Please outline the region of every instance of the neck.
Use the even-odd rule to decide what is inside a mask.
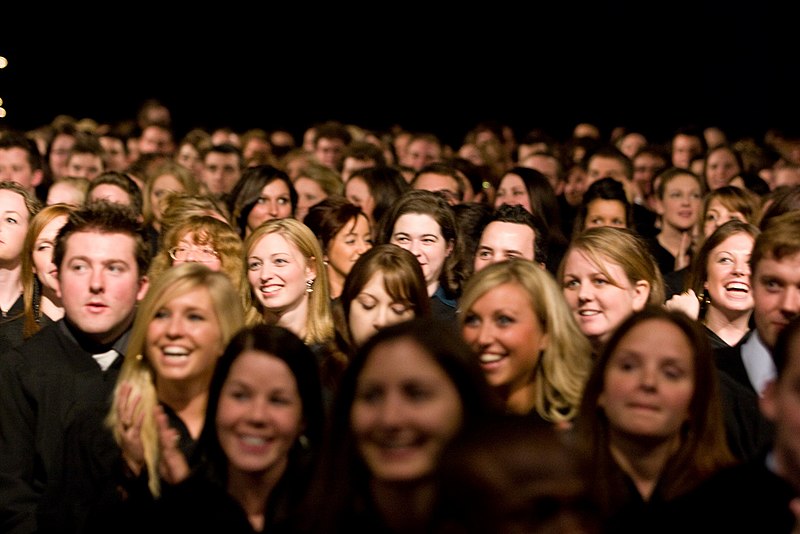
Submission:
[[[682,230],[667,223],[663,223],[661,232],[658,235],[658,240],[662,246],[668,250],[673,256],[677,256],[681,251],[682,239],[684,239],[684,234],[689,230]]]
[[[294,306],[286,308],[282,310],[267,310],[264,315],[265,321],[271,324],[276,324],[284,327],[291,331],[301,339],[305,339],[307,332],[308,310],[309,299],[306,292]]]
[[[609,448],[613,458],[624,472],[630,476],[645,502],[649,500],[668,460],[680,445],[680,439],[678,435],[663,440],[645,441],[638,437],[625,435],[612,430]]]
[[[746,310],[724,310],[710,306],[706,313],[704,324],[730,346],[732,346],[739,342],[749,330],[749,320],[752,313],[752,309]]]
[[[535,407],[535,403],[536,383],[532,379],[523,384],[513,385],[504,390],[501,390],[501,394],[505,401],[507,411],[516,414],[525,415],[531,412]]]
[[[56,321],[60,319],[64,316],[64,309],[59,299],[49,296],[44,290],[40,300],[40,309],[41,313],[53,321]]]
[[[229,466],[227,486],[228,493],[240,504],[245,511],[249,520],[255,531],[262,531],[264,527],[266,507],[269,497],[285,472],[287,465],[287,459],[285,458],[266,470],[254,473],[242,471]]]
[[[329,284],[330,298],[336,298],[340,296],[342,291],[344,282],[346,275],[333,268],[331,265],[328,265],[327,271]]]
[[[5,265],[0,266],[0,308],[3,312],[7,312],[19,297],[22,292],[21,276],[21,268],[19,262],[16,262],[16,267]]]
[[[384,482],[372,480],[371,485],[372,495],[377,509],[390,531],[397,533],[412,533],[424,531],[430,518],[435,490],[433,481],[427,480],[399,483]]]

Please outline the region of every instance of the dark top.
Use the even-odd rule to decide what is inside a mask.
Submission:
[[[92,356],[113,348],[122,353],[127,342],[127,332],[111,346],[94,346],[63,319],[43,329],[21,345],[0,355],[0,490],[0,532],[11,533],[59,531],[57,521],[69,497],[59,491],[64,487],[64,441],[67,430],[88,413],[108,410],[122,358],[118,359],[104,372]],[[87,424],[86,432],[101,433],[105,429]]]
[[[457,301],[456,297],[448,293],[441,284],[440,284],[430,301],[432,317],[437,320],[442,320],[447,321],[454,325],[457,323],[456,317]]]
[[[23,341],[24,307],[23,297],[21,293],[20,295],[7,312],[3,312],[0,318],[0,353],[13,347],[20,345]]]
[[[660,244],[656,236],[645,238],[645,241],[663,276],[664,276],[675,271],[675,257],[666,249]]]
[[[689,532],[731,532],[775,534],[791,532],[796,520],[789,507],[789,502],[798,495],[789,484],[767,467],[766,455],[762,455],[747,462],[723,469],[685,495],[674,501],[666,508],[667,512],[659,523],[663,528],[658,532],[686,532],[689,525]]]

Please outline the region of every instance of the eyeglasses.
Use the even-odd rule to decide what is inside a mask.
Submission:
[[[192,261],[202,263],[208,263],[219,259],[219,253],[209,248],[189,248],[182,246],[176,246],[168,250],[169,255],[173,260],[182,261]]]

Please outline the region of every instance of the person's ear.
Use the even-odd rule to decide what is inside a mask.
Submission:
[[[633,297],[632,304],[633,310],[638,312],[645,307],[649,299],[651,286],[649,282],[645,280],[638,280],[633,287]]]

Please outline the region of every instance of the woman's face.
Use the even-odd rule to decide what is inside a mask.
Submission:
[[[415,213],[407,213],[399,217],[395,223],[391,237],[390,242],[412,252],[421,265],[430,296],[438,288],[440,276],[444,267],[445,262],[452,250],[452,244],[444,239],[440,226],[431,215]]]
[[[379,330],[387,326],[410,319],[415,316],[415,311],[408,303],[394,300],[386,290],[384,275],[381,271],[376,271],[350,305],[348,323],[352,339],[356,346],[360,346],[370,337]]]
[[[291,198],[289,188],[283,180],[275,179],[270,182],[263,187],[259,196],[252,208],[247,219],[247,229],[251,231],[267,220],[291,217],[292,211]]]
[[[170,194],[179,193],[185,193],[185,189],[182,183],[174,176],[170,174],[165,174],[156,178],[153,183],[150,193],[150,203],[154,220],[160,223],[163,217],[164,205],[165,200]]]
[[[496,193],[494,204],[496,208],[503,204],[516,205],[522,205],[527,211],[532,212],[532,208],[529,195],[526,187],[521,177],[517,174],[507,173],[501,180]]]
[[[14,190],[0,190],[0,261],[7,263],[18,262],[23,252],[24,242],[30,220],[30,215],[23,196]]]
[[[709,190],[714,190],[729,184],[730,180],[734,177],[738,175],[741,171],[734,155],[728,149],[720,149],[712,152],[707,158],[705,171],[706,181]]]
[[[702,202],[702,194],[700,185],[694,177],[688,174],[682,174],[671,179],[664,189],[664,194],[659,203],[659,211],[664,225],[669,225],[680,231],[690,231],[698,221]]]
[[[402,338],[381,343],[373,349],[357,380],[355,395],[350,414],[350,425],[359,452],[374,479],[386,482],[397,482],[417,480],[432,474],[444,449],[462,426],[463,409],[458,390],[450,378],[426,350],[410,339]]]
[[[295,211],[295,216],[298,220],[303,221],[310,207],[318,203],[329,196],[322,187],[315,181],[307,177],[301,176],[295,180],[293,184],[297,194],[297,207]]]
[[[155,313],[147,328],[146,341],[146,355],[156,374],[156,386],[163,382],[198,382],[208,384],[217,361],[224,349],[220,324],[208,289],[204,287],[197,287],[164,303]]]
[[[375,206],[375,200],[371,193],[367,184],[364,180],[359,177],[351,177],[345,185],[345,195],[348,201],[357,206],[368,216],[373,223],[375,222],[372,217]]]
[[[221,447],[229,461],[229,468],[246,473],[283,472],[287,464],[289,451],[303,431],[303,408],[295,377],[286,363],[281,359],[257,350],[247,350],[234,361],[222,387],[217,409],[216,422],[217,436]]]
[[[336,277],[344,279],[349,273],[355,263],[361,255],[372,247],[371,232],[369,221],[365,216],[358,216],[346,223],[328,244],[325,260],[332,278]]]
[[[615,436],[638,437],[649,441],[655,440],[667,441],[679,438],[681,428],[690,418],[690,407],[695,385],[694,350],[687,338],[677,326],[663,319],[651,319],[634,326],[620,341],[611,355],[604,373],[604,387],[597,401],[608,419],[612,441]]]
[[[279,233],[271,233],[263,236],[252,247],[247,256],[248,280],[255,296],[265,309],[278,313],[300,306],[307,298],[307,280],[313,280],[315,276],[305,257],[297,246]]]
[[[217,272],[222,269],[222,261],[219,254],[211,243],[199,244],[197,237],[194,232],[188,232],[178,242],[174,249],[175,257],[172,258],[172,265],[178,265],[182,263],[193,262],[201,263],[213,271]]]
[[[522,286],[516,283],[505,283],[488,290],[475,301],[465,314],[462,326],[462,335],[479,357],[481,365],[488,380],[493,387],[500,388],[510,396],[514,392],[530,386],[534,380],[535,372],[541,353],[548,345],[548,336],[543,327],[542,322],[535,312],[529,295]]]
[[[53,256],[56,237],[62,226],[67,222],[67,215],[62,215],[55,218],[44,226],[34,242],[32,253],[32,260],[34,271],[43,287],[52,292],[57,290],[57,267],[53,262]]]
[[[720,226],[729,220],[735,219],[746,222],[746,218],[741,212],[735,211],[731,211],[721,203],[720,199],[714,198],[709,203],[706,211],[703,229],[704,235],[707,238]]]
[[[631,282],[620,265],[606,259],[603,266],[608,275],[579,249],[571,249],[566,256],[562,284],[564,296],[581,330],[587,337],[604,343],[624,320],[635,311],[641,310],[648,301],[650,285],[643,281],[636,283]]]
[[[755,239],[747,233],[738,233],[730,236],[710,251],[707,262],[707,279],[704,284],[709,296],[712,306],[721,310],[738,311],[752,310],[754,305],[750,277],[750,259]]]
[[[608,226],[622,228],[627,227],[627,217],[625,205],[620,200],[600,199],[596,199],[588,202],[584,228],[589,228],[603,226]]]
[[[180,165],[189,170],[197,177],[201,176],[203,167],[203,162],[199,152],[191,143],[184,143],[179,148],[175,159]]]

